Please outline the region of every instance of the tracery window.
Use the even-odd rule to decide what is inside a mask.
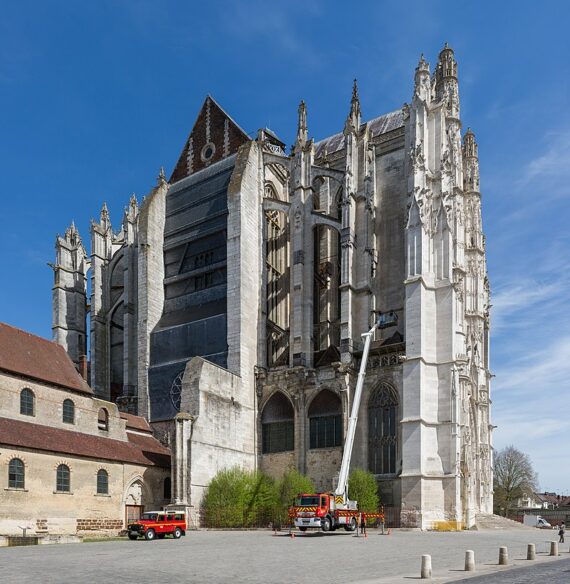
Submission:
[[[25,467],[23,461],[17,458],[13,458],[9,463],[8,476],[8,488],[23,489],[25,488]]]
[[[25,388],[20,392],[20,414],[30,416],[35,416],[35,396],[31,389]]]
[[[108,473],[105,469],[100,469],[97,473],[97,494],[108,494]]]
[[[342,445],[342,408],[340,398],[329,390],[322,390],[312,401],[308,412],[309,422],[310,444],[311,449],[336,447]]]
[[[263,410],[261,418],[262,428],[262,453],[274,453],[294,450],[294,412],[292,404],[286,396],[280,392],[276,392],[268,401]]]
[[[392,474],[396,472],[397,441],[397,411],[399,402],[397,392],[387,383],[383,383],[373,391],[368,402],[369,440],[369,470],[375,474]]]
[[[70,399],[65,399],[63,403],[62,419],[64,423],[75,424],[75,409],[74,402]]]
[[[68,466],[64,464],[60,464],[57,468],[56,475],[56,492],[70,492],[70,470]]]

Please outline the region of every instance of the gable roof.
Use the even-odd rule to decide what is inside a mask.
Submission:
[[[120,417],[126,421],[126,427],[128,431],[130,429],[144,432],[153,433],[147,420],[143,417],[131,414],[124,412],[120,412]]]
[[[83,393],[92,394],[92,390],[79,373],[71,359],[63,347],[56,343],[4,323],[0,323],[0,370],[25,377],[33,380],[56,385]]]
[[[127,462],[149,466],[169,467],[171,454],[169,449],[165,447],[151,435],[147,436],[127,432],[128,441],[123,441],[72,431],[6,418],[0,418],[0,444],[9,446],[70,455],[94,459]]]
[[[169,181],[172,184],[237,152],[240,146],[250,140],[249,136],[223,109],[209,94],[203,104]]]

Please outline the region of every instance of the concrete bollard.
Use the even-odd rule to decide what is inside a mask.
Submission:
[[[551,541],[550,544],[550,556],[558,556],[558,542],[554,541]]]
[[[475,566],[474,551],[472,550],[467,550],[465,553],[465,571],[475,571]]]
[[[536,555],[535,544],[530,543],[532,544],[528,544],[527,549],[527,560],[534,560],[536,559]]]
[[[505,546],[501,546],[499,550],[499,565],[508,565],[508,548]]]
[[[432,575],[432,570],[431,555],[422,555],[421,570],[421,579],[431,579]]]

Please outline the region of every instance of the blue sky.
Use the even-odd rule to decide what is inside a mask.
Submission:
[[[53,260],[55,237],[74,219],[86,241],[90,217],[97,217],[104,199],[117,226],[132,191],[140,197],[150,190],[161,166],[170,174],[206,93],[211,93],[248,133],[268,124],[288,143],[293,142],[298,101],[307,101],[310,134],[319,139],[343,129],[354,76],[358,78],[364,118],[371,118],[397,108],[411,99],[414,69],[421,51],[433,65],[445,40],[455,49],[458,61],[463,125],[472,127],[479,143],[488,261],[493,297],[492,357],[495,446],[512,444],[531,455],[542,488],[570,494],[569,434],[570,340],[570,214],[569,3],[561,1],[475,2],[404,2],[266,1],[170,2],[103,0],[96,2],[3,2],[0,24],[0,211],[2,219],[0,234],[0,320],[50,337],[52,274],[46,263]]]

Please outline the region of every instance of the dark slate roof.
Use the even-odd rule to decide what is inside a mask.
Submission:
[[[63,347],[56,343],[3,323],[0,323],[0,369],[8,372],[42,382],[53,384],[87,394],[92,394],[92,390],[79,373]]]
[[[371,138],[390,132],[404,126],[404,122],[403,111],[400,109],[393,112],[388,113],[376,118],[362,124],[361,129],[368,125]],[[328,154],[334,153],[343,149],[345,145],[345,135],[341,132],[332,136],[320,141],[315,144],[315,157],[318,158],[323,154],[326,148]]]
[[[144,436],[127,432],[128,441],[123,441],[31,423],[29,422],[4,418],[0,418],[0,444],[12,447],[29,449],[76,456],[85,458],[134,463],[149,466],[169,467],[171,454],[169,449],[165,447],[152,436]]]

